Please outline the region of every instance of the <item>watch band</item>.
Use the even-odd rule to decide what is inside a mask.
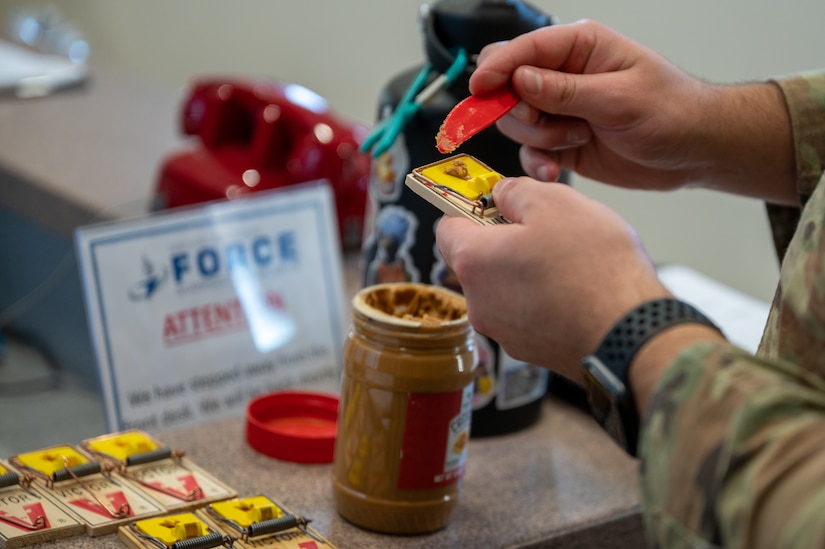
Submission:
[[[678,324],[689,323],[703,324],[721,332],[719,328],[705,315],[689,304],[674,298],[662,298],[642,303],[627,313],[612,327],[592,356],[595,360],[584,359],[586,368],[603,368],[611,374],[598,380],[596,376],[592,378],[596,383],[604,384],[600,390],[610,394],[614,403],[608,408],[594,405],[592,387],[589,394],[591,407],[598,421],[629,454],[635,457],[640,423],[628,374],[629,368],[638,350],[649,340],[660,332]]]
[[[623,382],[629,386],[627,373],[634,356],[647,341],[660,332],[672,326],[684,323],[700,323],[722,332],[712,321],[692,305],[674,298],[663,298],[642,303],[623,316],[611,329],[604,338],[594,354]]]

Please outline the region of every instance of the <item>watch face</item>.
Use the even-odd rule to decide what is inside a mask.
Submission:
[[[587,393],[591,411],[597,421],[620,446],[627,449],[628,443],[621,410],[621,405],[626,399],[626,392],[625,387],[597,358],[590,356],[583,360],[584,367],[583,369],[584,385]]]

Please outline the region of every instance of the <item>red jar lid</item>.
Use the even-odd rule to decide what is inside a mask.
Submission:
[[[332,463],[337,424],[338,398],[334,395],[316,392],[298,391],[283,391],[266,394],[253,399],[247,407],[246,440],[252,448],[271,457],[287,461],[302,463]]]

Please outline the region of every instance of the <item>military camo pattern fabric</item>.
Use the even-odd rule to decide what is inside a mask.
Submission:
[[[825,176],[825,71],[775,81],[784,92],[792,120],[797,160],[797,182],[803,207],[784,256],[778,287],[757,356],[726,344],[699,344],[684,351],[659,382],[641,441],[641,487],[647,533],[653,548],[825,548]],[[790,218],[771,216],[771,222]],[[775,226],[775,234],[783,232],[783,227]]]

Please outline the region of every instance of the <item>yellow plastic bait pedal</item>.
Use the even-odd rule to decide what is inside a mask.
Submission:
[[[204,536],[208,531],[208,526],[191,513],[182,514],[139,521],[135,522],[135,529],[140,532],[142,536],[150,537],[158,540],[169,546],[176,542]]]
[[[270,500],[264,496],[256,496],[252,497],[215,503],[209,507],[214,513],[216,517],[227,522],[233,523],[239,526],[243,529],[248,529],[252,524],[280,518],[284,515],[283,510]]]
[[[11,460],[17,465],[49,483],[59,482],[71,478],[68,471],[72,471],[79,476],[83,476],[94,473],[103,472],[99,462],[93,462],[68,445],[63,445],[17,455]]]
[[[159,444],[145,433],[138,431],[127,431],[113,435],[104,436],[84,441],[83,446],[100,456],[104,456],[122,463],[126,463],[135,456],[140,456],[153,452],[159,448]]]

